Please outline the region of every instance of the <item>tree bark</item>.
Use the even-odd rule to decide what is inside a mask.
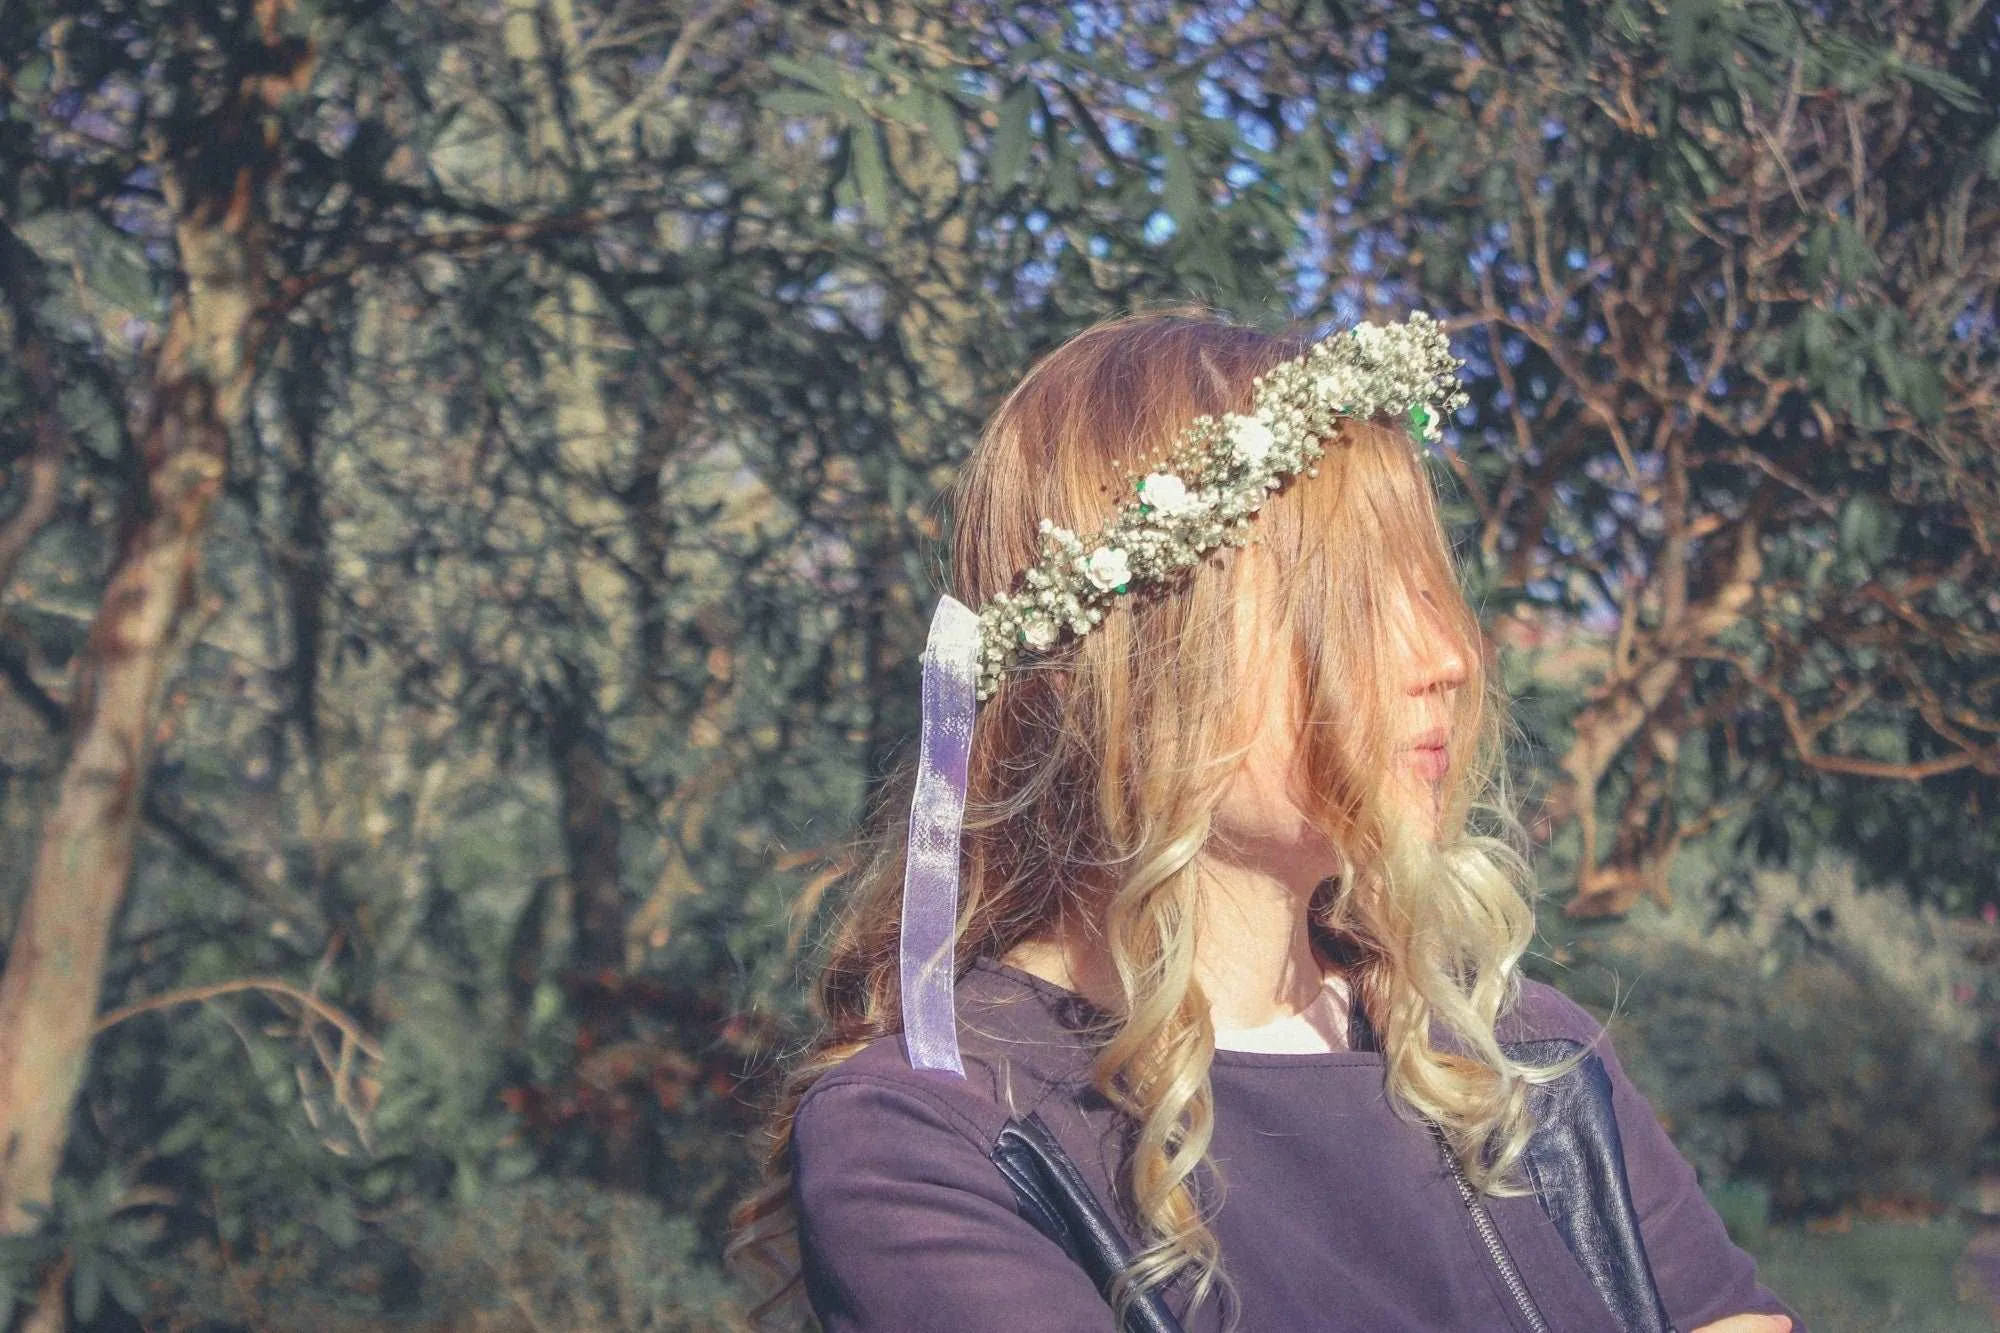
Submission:
[[[561,790],[565,850],[571,890],[572,967],[586,973],[623,972],[628,964],[626,908],[618,874],[622,820],[609,730],[634,693],[640,627],[632,586],[618,563],[636,555],[632,526],[617,493],[632,464],[628,452],[632,429],[607,394],[604,355],[614,336],[598,293],[586,278],[572,274],[553,285],[553,296],[535,312],[551,352],[543,377],[550,398],[559,474],[545,492],[570,533],[577,535],[566,555],[580,614],[604,636],[603,645],[581,661],[566,663],[564,680],[546,715],[550,759]],[[573,173],[598,171],[604,151],[620,151],[598,139],[611,107],[587,68],[584,42],[572,0],[507,0],[503,39],[532,95],[529,197],[555,201]]]
[[[279,98],[310,75],[310,48],[277,32],[275,5],[260,6],[258,33],[245,35],[262,77],[239,79],[211,112],[171,124],[159,169],[175,224],[183,275],[158,346],[138,441],[137,466],[107,587],[78,663],[67,760],[42,834],[33,877],[0,979],[0,1234],[21,1234],[36,1226],[30,1206],[49,1203],[85,1069],[111,932],[126,890],[164,687],[182,658],[196,605],[202,542],[227,470],[230,430],[242,424],[254,365],[249,352],[257,310],[265,297],[264,236],[278,139],[269,117]]]
[[[562,795],[562,826],[571,891],[572,945],[570,955],[572,966],[584,974],[623,973],[627,963],[627,916],[619,873],[619,843],[623,818],[615,794],[616,775],[607,764],[588,725],[587,712],[581,701],[571,696],[549,721],[550,758]]]

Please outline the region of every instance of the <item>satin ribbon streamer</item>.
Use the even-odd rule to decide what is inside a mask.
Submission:
[[[912,799],[900,931],[901,1016],[907,1055],[913,1068],[947,1070],[964,1077],[956,1030],[954,995],[960,856],[971,732],[976,705],[975,678],[978,647],[978,618],[968,607],[947,595],[940,599],[933,616],[922,661],[922,718],[918,775]]]

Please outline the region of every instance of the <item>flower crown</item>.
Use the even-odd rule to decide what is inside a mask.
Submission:
[[[983,701],[996,691],[1006,668],[1021,650],[1040,651],[1053,645],[1064,626],[1080,636],[1099,623],[1113,601],[1136,585],[1163,581],[1193,566],[1219,544],[1243,545],[1249,538],[1249,520],[1270,493],[1300,471],[1315,475],[1336,419],[1406,418],[1420,445],[1437,439],[1442,419],[1468,402],[1457,380],[1460,368],[1437,321],[1420,311],[1402,322],[1379,326],[1367,322],[1319,341],[1302,355],[1257,377],[1249,413],[1198,417],[1184,429],[1161,469],[1136,479],[1136,496],[1088,541],[1046,519],[1040,521],[1041,559],[1024,574],[1021,592],[995,594],[978,612],[977,697]]]

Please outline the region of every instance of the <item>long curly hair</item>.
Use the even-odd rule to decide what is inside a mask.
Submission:
[[[1500,768],[1505,711],[1457,575],[1432,482],[1405,432],[1377,423],[1344,421],[1317,468],[1270,495],[1252,523],[1269,575],[1253,595],[1239,553],[1223,548],[1169,587],[1136,590],[1088,634],[1017,662],[977,715],[970,749],[958,965],[1082,929],[1107,952],[1123,992],[1094,1060],[1094,1083],[1134,1124],[1124,1183],[1145,1241],[1114,1300],[1185,1274],[1197,1302],[1228,1280],[1193,1182],[1210,1144],[1212,1027],[1194,969],[1199,898],[1194,867],[1225,784],[1246,753],[1236,617],[1245,596],[1268,598],[1296,690],[1298,808],[1336,847],[1341,868],[1314,891],[1309,913],[1316,944],[1338,959],[1383,1048],[1388,1092],[1401,1106],[1434,1122],[1476,1186],[1493,1194],[1519,1190],[1513,1169],[1530,1131],[1525,1088],[1553,1072],[1511,1062],[1495,1039],[1495,1022],[1518,991],[1517,963],[1532,937],[1531,884]],[[1082,332],[1038,362],[995,414],[954,487],[951,586],[968,605],[1012,588],[1037,557],[1042,517],[1084,534],[1100,526],[1194,416],[1248,410],[1256,376],[1310,345],[1232,323],[1203,310],[1177,309],[1110,320]],[[863,1046],[898,1029],[898,932],[911,766],[906,764],[865,827],[817,990],[825,1027],[791,1067],[770,1124],[764,1184],[735,1211],[732,1258],[758,1261],[769,1289],[760,1316],[793,1305],[799,1283],[790,1158],[792,1116],[806,1087]],[[1452,702],[1450,757],[1435,830],[1411,836],[1386,785],[1395,761],[1392,618],[1414,593],[1434,606],[1468,671]]]

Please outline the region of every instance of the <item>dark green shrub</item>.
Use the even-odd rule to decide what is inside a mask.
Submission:
[[[1673,913],[1645,908],[1620,923],[1582,928],[1551,921],[1547,934],[1559,937],[1552,957],[1573,964],[1544,975],[1609,1019],[1621,1058],[1708,1185],[1743,1178],[1763,1184],[1780,1215],[1829,1212],[1865,1202],[1903,1201],[1922,1207],[1957,1201],[1991,1125],[1991,1071],[1981,1062],[1979,1040],[1989,1025],[1979,1005],[1978,979],[1950,922],[1893,891],[1860,890],[1846,864],[1826,860],[1807,874],[1761,871],[1683,890]]]

